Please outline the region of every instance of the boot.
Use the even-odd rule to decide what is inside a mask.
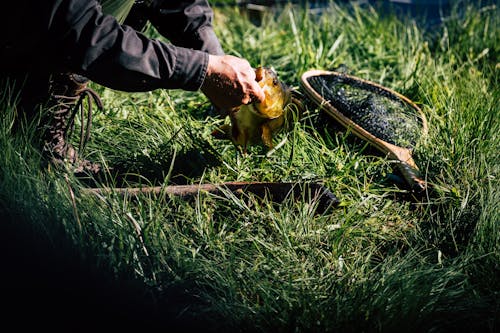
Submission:
[[[53,166],[70,166],[75,174],[89,174],[94,175],[99,173],[101,168],[98,164],[80,158],[74,148],[68,141],[70,136],[74,129],[74,120],[77,113],[80,112],[81,125],[79,151],[82,155],[85,148],[86,143],[89,139],[92,119],[92,100],[96,103],[99,109],[102,109],[102,103],[96,92],[87,87],[89,81],[85,77],[73,74],[57,74],[52,77],[50,84],[50,95],[47,116],[43,137],[43,153]],[[84,114],[83,101],[87,98],[88,107],[86,120]]]

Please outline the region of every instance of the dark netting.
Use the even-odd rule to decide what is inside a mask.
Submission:
[[[307,81],[320,95],[345,116],[374,136],[389,143],[406,148],[414,147],[422,132],[422,124],[418,111],[412,106],[388,91],[361,81],[345,76],[328,75],[310,76]]]

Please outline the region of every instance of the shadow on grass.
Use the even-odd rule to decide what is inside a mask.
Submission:
[[[14,216],[0,206],[0,217],[2,221],[0,228],[0,250],[2,254],[2,281],[0,287],[3,323],[20,331],[35,327],[39,330],[48,329],[52,331],[92,331],[129,329],[137,329],[141,331],[162,328],[172,332],[180,331],[184,332],[215,331],[213,319],[203,315],[204,302],[186,291],[194,289],[185,281],[160,291],[145,285],[143,281],[131,280],[130,276],[114,277],[110,270],[98,266],[89,258],[85,259],[68,242],[63,242],[64,236],[49,239],[29,229],[29,222],[20,215]]]
[[[200,178],[205,173],[206,169],[216,167],[222,164],[221,156],[207,142],[198,142],[195,146],[182,148],[182,151],[176,152],[172,151],[171,147],[164,147],[155,156],[138,155],[133,158],[124,159],[113,162],[112,167],[111,174],[115,183],[115,187],[133,186],[139,184],[145,184],[149,186],[154,186],[161,185],[168,176],[168,184],[182,185],[186,184],[192,179]]]

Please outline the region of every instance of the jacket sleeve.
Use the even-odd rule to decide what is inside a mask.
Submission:
[[[161,35],[169,39],[173,44],[184,47],[204,51],[216,55],[223,55],[224,52],[212,26],[213,16],[213,11],[209,4],[206,0],[192,0],[184,1],[162,0],[154,0],[150,6],[148,13],[148,18]]]
[[[157,40],[150,39],[126,25],[120,25],[112,16],[104,15],[99,4],[94,0],[56,0],[50,1],[44,0],[53,4],[50,18],[47,23],[49,28],[49,39],[58,50],[64,54],[63,64],[70,70],[83,75],[96,82],[110,88],[125,91],[147,91],[159,88],[194,90],[198,90],[204,79],[208,62],[208,54],[204,52],[170,44]]]

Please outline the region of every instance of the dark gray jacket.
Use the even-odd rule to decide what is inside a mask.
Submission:
[[[160,88],[192,90],[197,90],[203,82],[208,61],[208,53],[223,54],[220,44],[213,31],[212,24],[213,13],[206,0],[175,1],[169,0],[152,0],[147,6],[141,0],[135,5],[130,16],[133,23],[144,24],[144,20],[149,20],[163,36],[169,39],[170,43],[149,39],[126,24],[120,26],[112,16],[104,15],[98,2],[94,0],[7,0],[0,14],[0,26],[2,33],[0,37],[0,75],[30,71],[71,72],[83,75],[104,86],[123,91],[147,91]]]

